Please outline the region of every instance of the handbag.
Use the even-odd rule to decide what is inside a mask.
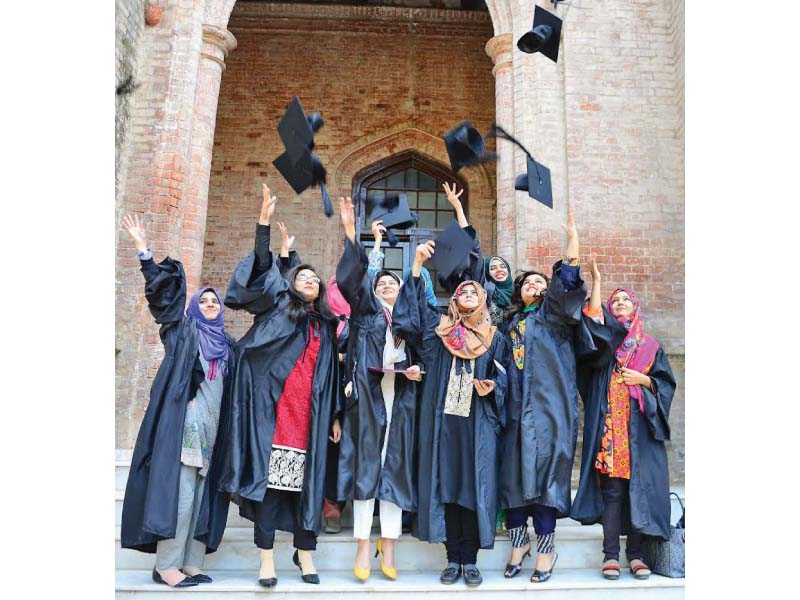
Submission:
[[[670,525],[670,539],[665,541],[657,537],[646,536],[642,542],[643,560],[649,566],[654,573],[673,578],[685,578],[685,508],[678,494],[671,492],[669,496],[675,496],[681,506],[682,515],[675,526]]]

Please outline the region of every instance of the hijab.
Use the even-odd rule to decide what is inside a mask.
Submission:
[[[450,300],[447,315],[442,315],[436,331],[447,349],[452,355],[465,359],[474,359],[486,352],[491,344],[497,327],[491,324],[486,303],[486,293],[483,287],[476,281],[464,281],[457,287]],[[458,308],[457,299],[463,288],[468,285],[474,286],[478,294],[478,306],[467,313],[461,313]]]
[[[506,308],[511,304],[514,287],[514,282],[511,273],[511,269],[509,263],[503,258],[499,256],[490,256],[485,259],[485,273],[487,278],[495,284],[495,288],[491,299],[499,308]],[[506,278],[502,281],[498,281],[491,276],[489,268],[491,263],[494,259],[500,260],[505,265],[506,271]]]
[[[186,310],[186,316],[194,321],[198,332],[200,351],[205,359],[209,364],[207,378],[212,381],[216,379],[220,360],[227,363],[228,359],[228,347],[223,316],[224,306],[217,290],[211,287],[199,289],[192,297]],[[213,320],[208,320],[202,313],[199,307],[200,296],[209,291],[214,293],[220,305],[220,311]]]
[[[328,280],[327,299],[328,305],[338,320],[336,335],[340,336],[351,314],[351,310],[350,306],[344,298],[338,286],[335,275]]]

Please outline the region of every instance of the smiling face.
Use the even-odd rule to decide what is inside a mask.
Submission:
[[[202,315],[204,316],[206,320],[212,321],[219,315],[221,308],[219,300],[214,292],[210,290],[208,290],[201,295],[198,301],[198,306]]]
[[[612,299],[610,308],[612,313],[615,317],[628,317],[633,310],[634,306],[633,301],[627,293],[623,291],[620,291],[615,294],[613,299]]]
[[[547,282],[545,278],[538,274],[530,274],[523,281],[520,289],[522,301],[527,308],[534,300],[535,298],[540,297],[547,288]]]
[[[460,312],[465,313],[473,310],[478,307],[479,301],[478,291],[474,285],[465,285],[457,292],[456,303]]]
[[[400,286],[397,280],[392,276],[387,274],[380,277],[375,284],[375,291],[376,295],[388,304],[393,306],[397,299],[399,292]]]
[[[312,269],[301,269],[296,275],[293,283],[294,289],[302,295],[308,303],[315,301],[319,295],[320,283],[320,279]]]
[[[508,271],[505,264],[502,260],[496,257],[490,261],[489,268],[489,274],[492,279],[497,282],[501,282],[505,281],[508,276]]]

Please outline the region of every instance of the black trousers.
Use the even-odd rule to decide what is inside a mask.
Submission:
[[[619,560],[620,548],[620,539],[623,529],[628,530],[626,542],[626,556],[628,560],[641,559],[642,555],[641,545],[642,541],[642,534],[631,531],[629,488],[629,480],[601,475],[600,482],[603,499],[605,506],[602,517],[603,535],[604,535],[603,550],[606,560],[612,559]]]
[[[448,562],[457,563],[463,565],[476,564],[479,542],[478,524],[477,513],[459,505],[450,503],[445,504],[446,548]]]
[[[301,529],[298,524],[299,506],[301,493],[268,488],[263,501],[256,504],[254,531],[255,545],[261,549],[270,549],[274,547],[276,524],[281,521],[281,516],[292,515],[294,540],[294,547],[300,550],[312,551],[316,549],[317,539],[315,532]]]

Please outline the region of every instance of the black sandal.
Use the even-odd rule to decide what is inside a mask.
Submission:
[[[531,556],[531,549],[529,548],[526,552],[521,558],[519,563],[515,565],[510,563],[507,563],[504,575],[507,578],[513,578],[521,572],[522,568],[522,564],[525,558]]]
[[[558,557],[558,553],[556,553],[552,561],[550,569],[546,571],[534,570],[532,575],[530,581],[534,583],[542,583],[546,581],[551,577],[552,573],[557,561]],[[534,579],[536,577],[539,579]]]

